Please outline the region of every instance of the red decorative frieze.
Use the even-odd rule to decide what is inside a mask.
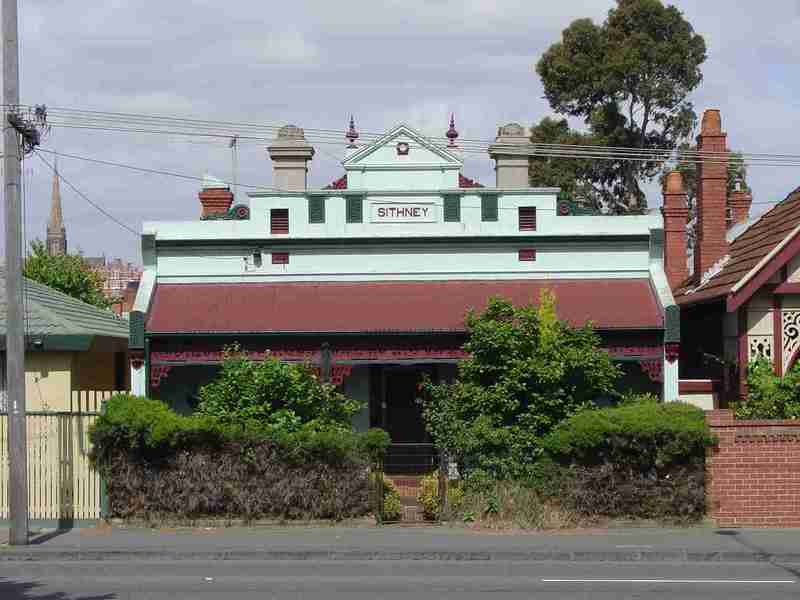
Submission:
[[[163,379],[166,378],[173,367],[172,365],[151,365],[150,370],[150,389],[158,389]]]
[[[619,358],[628,357],[660,359],[662,355],[663,350],[661,346],[612,346],[604,348],[612,357]]]
[[[641,368],[653,382],[663,382],[663,362],[659,359],[655,359],[653,360],[644,360],[640,361]]]
[[[674,363],[679,357],[679,353],[680,347],[679,343],[673,342],[665,343],[664,348],[665,356],[666,360],[670,363]]]
[[[329,383],[331,383],[336,386],[341,386],[346,378],[351,374],[353,366],[351,365],[336,365],[331,367],[331,371]],[[313,367],[312,370],[317,377],[320,378],[320,367]]]

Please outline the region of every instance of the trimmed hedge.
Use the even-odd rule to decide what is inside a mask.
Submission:
[[[381,459],[389,442],[388,435],[380,429],[358,434],[343,428],[304,428],[299,431],[281,434],[252,422],[241,425],[225,424],[209,416],[180,416],[158,401],[120,394],[107,401],[105,412],[90,429],[92,463],[106,480],[111,517],[168,517],[190,518],[221,516],[241,518],[337,519],[361,516],[371,512],[369,470],[370,463]]]
[[[706,425],[702,410],[686,404],[642,402],[618,407],[585,411],[566,420],[542,440],[547,458],[538,465],[537,487],[552,497],[558,497],[566,507],[588,516],[629,517],[689,521],[701,518],[705,511],[704,464],[706,447],[715,442]]]

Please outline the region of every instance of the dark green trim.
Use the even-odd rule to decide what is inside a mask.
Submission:
[[[129,315],[129,349],[134,350],[140,350],[144,348],[145,314],[140,311],[131,311]]]
[[[115,338],[118,336],[98,336],[87,334],[61,335],[34,334],[26,334],[26,352],[59,351],[88,351],[90,348],[95,337],[108,337]],[[6,346],[6,337],[3,333],[0,337],[0,350],[5,350]],[[42,341],[41,345],[35,345],[37,341]]]
[[[484,222],[494,222],[498,221],[498,198],[497,194],[486,194],[481,196],[481,220]]]
[[[676,305],[672,305],[665,307],[665,311],[664,321],[665,325],[664,340],[665,343],[680,342],[680,308]]]
[[[443,203],[443,214],[444,222],[461,222],[461,194],[448,194],[444,196]]]
[[[351,196],[346,198],[346,222],[351,224],[356,223],[363,223],[363,211],[364,197],[360,195],[358,196]]]
[[[308,220],[309,224],[320,224],[325,223],[325,196],[310,196],[308,199]]]
[[[436,244],[445,244],[451,246],[461,243],[470,244],[478,243],[489,244],[529,243],[567,243],[584,242],[588,243],[607,242],[635,242],[648,243],[650,239],[649,234],[581,235],[561,235],[467,236],[397,237],[379,237],[375,236],[331,238],[248,238],[205,240],[159,240],[159,247],[235,246],[246,247],[255,245],[264,246],[274,245],[281,246],[313,245],[318,246],[347,246],[376,245],[396,243],[425,245]]]

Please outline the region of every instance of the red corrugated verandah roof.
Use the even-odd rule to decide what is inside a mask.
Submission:
[[[591,320],[597,329],[663,329],[663,316],[649,279],[466,281],[327,282],[180,284],[157,284],[146,326],[148,333],[298,333],[463,332],[465,313],[469,310],[483,310],[491,296],[503,296],[516,304],[537,303],[542,289],[549,288],[556,295],[558,316],[574,325],[582,325]]]

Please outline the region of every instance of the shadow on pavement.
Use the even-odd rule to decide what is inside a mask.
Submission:
[[[116,594],[111,593],[96,595],[82,595],[78,596],[64,592],[44,592],[42,583],[16,581],[0,578],[0,597],[3,600],[114,600],[118,598]]]
[[[50,540],[70,532],[73,528],[67,527],[65,528],[59,528],[55,530],[44,533],[29,536],[29,545],[40,545],[45,543]]]
[[[762,548],[742,535],[742,532],[733,529],[715,530],[716,535],[721,535],[732,538],[739,544],[752,552],[762,556],[765,560],[774,566],[783,570],[796,578],[800,579],[800,568],[787,566],[778,562],[773,558]]]

